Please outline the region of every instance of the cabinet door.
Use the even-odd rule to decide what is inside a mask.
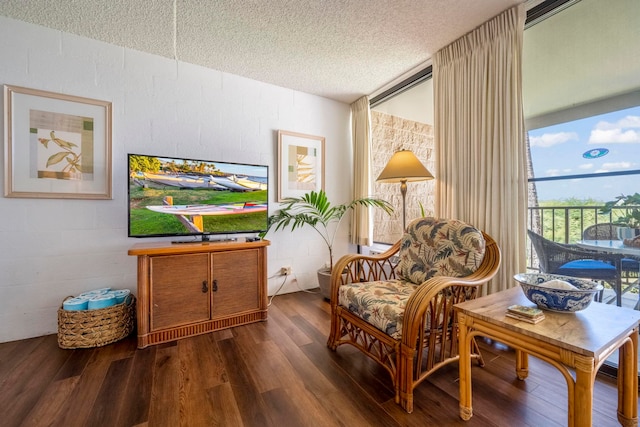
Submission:
[[[210,267],[208,254],[187,254],[185,255],[159,256],[151,258],[150,271],[151,279],[150,302],[151,330],[158,330],[186,324],[210,320],[210,284],[208,280],[208,274]]]
[[[259,249],[249,249],[236,251],[216,253],[212,254],[213,283],[212,302],[212,318],[220,317],[240,313],[244,311],[259,309]]]

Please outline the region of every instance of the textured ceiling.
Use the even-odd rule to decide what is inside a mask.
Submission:
[[[0,0],[0,15],[158,55],[349,103],[364,95],[369,95],[405,73],[426,63],[435,52],[489,19],[524,0],[215,0]]]

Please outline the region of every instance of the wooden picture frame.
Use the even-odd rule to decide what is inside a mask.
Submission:
[[[111,145],[112,106],[110,102],[8,85],[4,85],[5,127],[5,150],[4,154],[5,174],[5,197],[91,199],[112,199],[112,168]]]
[[[324,189],[324,158],[325,154],[324,149],[325,141],[324,137],[309,135],[293,132],[278,130],[278,152],[279,156],[278,177],[278,201],[282,201],[287,198],[294,197],[300,197],[309,192]]]

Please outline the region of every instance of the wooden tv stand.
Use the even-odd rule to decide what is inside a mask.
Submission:
[[[138,257],[137,319],[138,348],[231,327],[267,319],[267,258],[266,249],[270,242],[265,240],[250,242],[242,240],[227,242],[201,242],[182,244],[153,243],[137,244],[131,247],[127,254]]]

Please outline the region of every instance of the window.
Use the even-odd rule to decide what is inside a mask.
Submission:
[[[640,106],[629,108],[528,131],[531,160],[539,200],[557,200],[569,197],[585,200],[590,199],[602,201],[612,200],[615,195],[628,194],[640,191],[639,181],[627,178],[629,174],[640,174],[640,115]]]
[[[640,106],[601,114],[528,131],[530,159],[530,228],[556,241],[573,243],[581,239],[585,228],[594,224],[614,222],[623,212],[618,210],[609,215],[600,213],[600,207],[620,195],[629,195],[640,191],[640,161],[635,160],[640,157]]]
[[[578,219],[566,212],[541,219],[545,206],[595,206],[614,199],[618,195],[640,191],[635,185],[640,164],[640,129],[640,56],[630,53],[640,42],[640,30],[632,17],[640,15],[640,3],[634,0],[621,0],[614,2],[600,2],[596,0],[582,0],[566,3],[564,9],[528,27],[524,34],[523,69],[523,99],[529,146],[530,182],[530,227],[537,231],[551,232],[553,240],[570,242],[581,239],[582,228],[598,220],[597,215],[585,218],[581,210]]]
[[[558,241],[579,240],[587,221],[597,220],[596,208],[592,212],[593,217],[585,219],[582,209],[559,208],[560,216],[553,210],[550,217],[542,217],[544,205],[599,205],[623,193],[640,192],[640,58],[636,51],[640,41],[640,26],[636,23],[640,12],[640,3],[636,0],[620,0],[606,2],[595,0],[568,2],[569,7],[527,28],[524,34],[523,69],[523,98],[530,153],[530,227],[538,231],[550,229],[555,234],[562,225],[563,236],[549,236]],[[602,368],[615,375],[617,351]],[[638,297],[636,285],[634,293],[632,308]]]

